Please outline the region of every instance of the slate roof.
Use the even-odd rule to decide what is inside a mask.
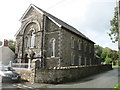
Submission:
[[[29,6],[33,6],[31,7],[36,8],[44,14],[44,15],[53,20],[57,23],[62,27],[65,28],[70,31],[84,38],[89,41],[93,42],[94,43],[93,41],[92,41],[87,37],[80,32],[78,30],[64,22],[56,17],[50,14],[36,6],[32,4]]]
[[[49,17],[59,24],[60,25],[65,28],[71,31],[72,32],[73,32],[78,35],[79,35],[84,38],[94,43],[93,41],[92,41],[87,37],[83,34],[73,27],[64,22],[56,17],[50,14],[45,11],[34,5],[34,6],[44,13],[47,17]]]

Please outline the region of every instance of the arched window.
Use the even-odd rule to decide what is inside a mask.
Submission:
[[[75,40],[74,37],[71,37],[71,48],[74,48],[74,44]]]
[[[55,39],[51,39],[50,44],[51,48],[50,53],[51,51],[51,57],[55,57]]]
[[[81,65],[81,54],[79,57],[79,65]]]
[[[84,64],[85,65],[87,65],[87,60],[85,56],[84,61],[85,59]]]
[[[26,35],[25,40],[25,47],[28,48],[28,37]]]
[[[78,40],[78,47],[80,51],[81,49],[81,44],[82,44],[81,40]]]
[[[31,33],[30,46],[32,48],[34,48],[35,44],[35,32],[33,30]]]
[[[75,56],[72,51],[71,56],[71,65],[74,65],[74,62]]]

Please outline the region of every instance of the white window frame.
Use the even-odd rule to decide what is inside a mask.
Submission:
[[[89,47],[90,53],[92,52],[92,48],[91,43]]]
[[[85,56],[84,60],[84,64],[86,67],[87,63],[87,60]]]
[[[74,56],[72,52],[71,55],[71,65],[75,65],[74,64],[75,54]]]
[[[79,57],[79,65],[82,65],[82,61],[81,63],[82,59],[81,54]]]
[[[87,43],[85,41],[84,46],[84,50],[86,53],[87,49]]]
[[[71,37],[71,48],[74,48],[75,43],[74,45],[75,41],[74,37]]]
[[[55,38],[52,38],[50,41],[50,51],[51,57],[55,57]]]
[[[31,32],[30,43],[30,48],[34,48],[35,46],[35,31],[33,31]]]
[[[90,66],[91,64],[91,57],[90,59]]]
[[[80,39],[79,41],[78,39],[78,49],[81,50],[81,44],[82,44]]]

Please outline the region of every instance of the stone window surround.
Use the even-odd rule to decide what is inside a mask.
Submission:
[[[31,23],[36,23],[38,26],[38,32],[41,32],[41,26],[38,20],[37,19],[33,19],[31,20],[25,24],[22,28],[24,31],[25,32],[26,27]],[[30,48],[32,47],[28,47],[26,48]],[[27,35],[29,35],[28,33]],[[36,48],[35,46],[34,48]],[[35,33],[36,35],[36,32]],[[35,38],[36,38],[36,37],[35,36]]]

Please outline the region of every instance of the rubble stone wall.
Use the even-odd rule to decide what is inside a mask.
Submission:
[[[78,66],[62,67],[55,67],[51,69],[40,69],[36,70],[36,73],[35,82],[50,83],[61,83],[65,82],[74,81],[82,78],[85,77],[99,73],[105,71],[111,70],[112,68],[112,66],[110,65],[93,65],[91,66]]]

